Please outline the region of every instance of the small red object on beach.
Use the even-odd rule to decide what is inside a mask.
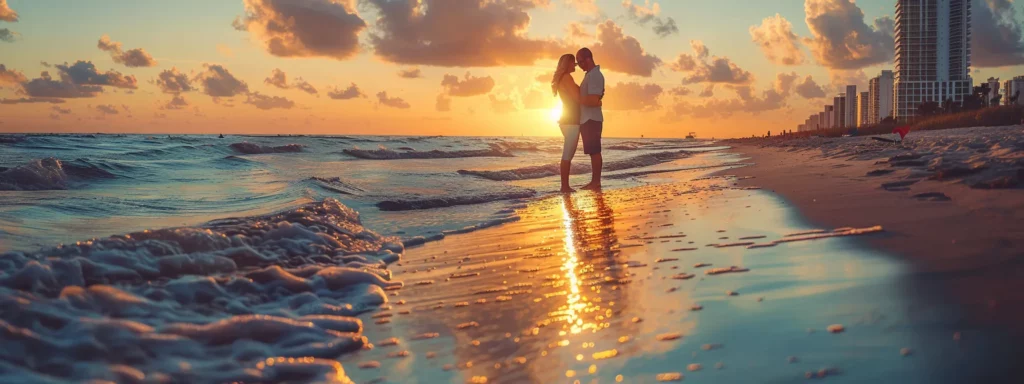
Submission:
[[[900,126],[893,129],[892,133],[897,133],[901,136],[900,137],[902,141],[909,132],[909,126]]]

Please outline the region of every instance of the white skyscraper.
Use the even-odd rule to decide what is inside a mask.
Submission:
[[[857,99],[857,107],[858,115],[857,126],[865,126],[871,124],[870,117],[868,112],[869,102],[869,92],[859,92]]]
[[[905,121],[914,117],[920,104],[931,101],[941,104],[946,99],[959,103],[972,92],[973,83],[970,76],[971,0],[897,0],[895,24],[895,72],[896,104],[894,116],[899,120]]]
[[[883,70],[879,76],[871,79],[869,82],[869,104],[868,111],[870,124],[875,124],[879,123],[886,118],[893,115],[894,78],[893,71]]]

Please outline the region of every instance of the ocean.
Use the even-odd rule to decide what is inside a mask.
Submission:
[[[0,143],[0,251],[27,250],[141,230],[196,225],[215,219],[272,213],[332,197],[359,212],[363,224],[381,234],[400,236],[406,243],[439,238],[445,233],[462,232],[515,219],[513,209],[525,200],[557,193],[561,138],[544,137],[298,136],[283,137],[194,135],[2,135]],[[642,184],[641,175],[677,169],[721,166],[726,160],[713,152],[724,148],[707,141],[668,139],[606,139],[605,144],[606,187],[614,189]],[[574,185],[581,185],[589,180],[589,161],[580,148],[574,163]]]

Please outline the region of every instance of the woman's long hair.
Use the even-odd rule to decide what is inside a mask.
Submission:
[[[563,76],[568,73],[575,66],[575,56],[571,54],[565,54],[560,57],[554,74],[551,85],[553,93],[556,97],[558,94],[558,88]]]

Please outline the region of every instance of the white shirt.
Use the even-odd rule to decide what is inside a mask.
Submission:
[[[580,86],[580,93],[581,99],[589,95],[604,95],[605,89],[605,80],[603,75],[600,70],[600,66],[596,66],[585,74]],[[602,107],[594,107],[586,106],[581,103],[580,124],[584,123],[589,120],[599,121],[603,121]]]

